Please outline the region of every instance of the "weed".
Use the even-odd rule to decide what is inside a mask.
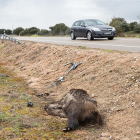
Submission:
[[[0,122],[6,121],[5,120],[7,116],[8,115],[4,112],[1,112],[0,115]]]
[[[21,98],[22,99],[27,101],[28,99],[29,101],[29,96],[23,93],[20,94]]]
[[[20,130],[19,128],[15,128],[11,127],[10,130],[14,133],[19,136],[21,135]]]
[[[54,132],[56,136],[57,135],[62,135],[64,133],[60,132]]]
[[[30,36],[32,37],[41,37],[39,35],[35,34],[33,35]]]
[[[87,47],[85,46],[79,46],[80,49],[87,49]]]
[[[113,52],[113,50],[101,50],[101,52]]]
[[[93,128],[89,128],[88,130],[89,132],[93,132],[95,130]]]
[[[0,51],[1,50],[5,47],[7,46],[5,42],[4,41],[4,45],[0,47]]]
[[[22,97],[22,99],[27,101],[28,99],[29,101],[29,97]]]

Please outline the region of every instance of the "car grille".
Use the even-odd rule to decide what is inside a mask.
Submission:
[[[112,31],[112,28],[108,28],[106,29],[101,29],[101,31]]]

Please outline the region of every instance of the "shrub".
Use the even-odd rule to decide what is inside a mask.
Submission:
[[[140,25],[138,25],[134,27],[134,32],[136,33],[140,33]]]
[[[21,31],[25,30],[21,27],[19,27],[13,30],[13,32],[14,34],[19,35]]]

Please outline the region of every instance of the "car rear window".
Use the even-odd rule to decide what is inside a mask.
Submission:
[[[80,21],[76,21],[73,25],[74,26],[79,26],[80,25]]]

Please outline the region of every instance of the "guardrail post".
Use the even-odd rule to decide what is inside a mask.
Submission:
[[[5,34],[5,41],[7,41],[7,38]]]

